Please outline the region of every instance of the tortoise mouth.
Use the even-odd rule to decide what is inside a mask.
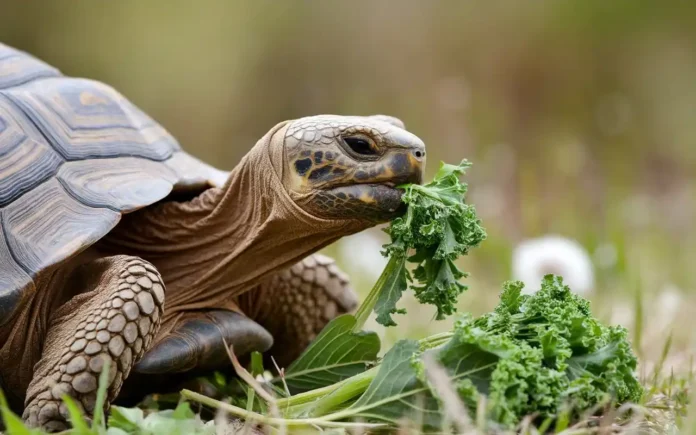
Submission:
[[[386,220],[390,220],[402,215],[406,212],[407,206],[401,199],[404,192],[405,191],[397,187],[405,183],[400,183],[387,182],[383,183],[370,184],[374,196],[378,203],[377,207],[381,212],[381,217]]]
[[[398,187],[410,183],[422,183],[422,177],[421,170],[405,172],[381,179],[375,177],[371,180],[345,180],[339,183],[326,185],[316,191],[309,206],[315,214],[325,218],[357,219],[371,225],[387,222],[404,214],[407,207],[402,201],[403,190]]]
[[[417,171],[409,174],[398,175],[388,179],[376,181],[363,180],[355,180],[324,186],[323,189],[329,191],[336,189],[349,187],[352,186],[367,186],[394,189],[402,193],[402,190],[397,187],[406,184],[422,184],[423,175],[421,171]]]
[[[379,183],[360,183],[337,187],[325,190],[319,196],[326,196],[331,198],[332,208],[323,210],[324,213],[334,214],[338,217],[355,218],[373,223],[387,222],[403,214],[406,210],[406,206],[401,200],[404,191],[396,187],[395,181]]]

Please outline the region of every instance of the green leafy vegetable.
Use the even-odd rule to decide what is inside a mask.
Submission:
[[[499,304],[493,311],[478,318],[465,314],[458,319],[452,332],[430,337],[419,342],[401,340],[389,351],[379,365],[336,384],[284,399],[290,411],[285,414],[287,418],[310,418],[317,422],[361,420],[395,425],[402,417],[421,422],[425,431],[441,431],[444,418],[444,407],[438,390],[428,382],[424,352],[429,352],[446,373],[448,385],[452,387],[465,407],[475,414],[481,397],[486,397],[485,413],[489,421],[506,428],[514,427],[526,416],[535,415],[548,425],[553,420],[577,417],[579,412],[600,404],[634,402],[641,400],[643,389],[635,376],[636,361],[624,328],[604,325],[593,317],[587,300],[572,293],[559,277],[549,275],[543,280],[540,290],[532,295],[522,295],[522,282],[509,282],[504,285]]]
[[[588,301],[570,291],[560,277],[550,275],[544,278],[540,290],[532,295],[521,295],[523,285],[519,282],[506,283],[501,296],[501,302],[494,311],[475,320],[466,317],[459,321],[455,329],[455,339],[479,342],[483,340],[511,344],[511,354],[499,361],[486,389],[494,419],[508,425],[518,422],[524,416],[535,412],[542,416],[556,415],[566,404],[581,411],[603,402],[608,398],[620,403],[640,400],[643,390],[634,373],[637,361],[633,353],[624,328],[615,326],[605,326],[592,316]],[[441,356],[453,351],[445,347]]]
[[[452,375],[473,362],[480,366],[496,362],[491,373],[479,372],[477,376],[467,376],[464,384],[456,383],[464,403],[472,403],[479,394],[487,394],[491,419],[507,426],[513,426],[527,415],[536,414],[542,417],[559,415],[566,406],[576,410],[584,410],[610,399],[618,403],[639,401],[644,390],[634,375],[637,362],[627,338],[627,332],[623,327],[605,326],[592,316],[588,301],[570,291],[560,277],[549,275],[543,281],[540,290],[532,295],[521,295],[523,284],[519,282],[506,282],[498,307],[492,312],[474,320],[469,316],[464,316],[456,323],[453,339],[437,352],[437,359]]]
[[[376,362],[380,347],[379,339],[374,333],[361,331],[372,309],[377,313],[377,323],[395,326],[391,314],[405,312],[396,308],[396,304],[413,280],[407,269],[407,261],[417,265],[413,275],[416,282],[413,286],[417,298],[423,303],[435,304],[438,319],[454,312],[457,298],[466,287],[457,280],[467,275],[453,263],[456,258],[467,253],[471,247],[477,246],[486,236],[473,207],[464,203],[467,186],[458,179],[470,165],[465,159],[458,165],[442,164],[433,181],[425,185],[408,184],[400,187],[405,190],[401,200],[408,205],[405,215],[393,221],[388,231],[391,236],[391,243],[385,246],[384,254],[389,256],[389,261],[373,288],[354,316],[345,315],[331,321],[309,347],[288,369],[284,379],[293,393],[329,386],[362,372],[371,364]],[[409,257],[411,249],[416,253]]]
[[[396,308],[396,304],[410,281],[416,297],[421,303],[434,305],[437,309],[436,319],[440,320],[456,311],[455,304],[460,294],[468,288],[458,280],[468,275],[458,268],[454,262],[458,257],[468,254],[470,249],[479,245],[487,236],[472,206],[464,203],[468,187],[458,179],[471,164],[464,160],[458,165],[442,164],[433,181],[424,185],[411,184],[399,186],[405,190],[401,200],[408,205],[405,215],[393,220],[387,231],[392,239],[390,244],[385,246],[384,254],[389,256],[390,260],[382,276],[373,290],[378,293],[375,308],[378,322],[386,326],[396,326],[391,314],[405,312]],[[407,271],[406,261],[416,264],[412,277]]]
[[[391,318],[391,314],[398,313],[405,314],[405,310],[400,310],[395,307],[397,303],[408,286],[409,276],[404,255],[396,254],[391,256],[382,274],[378,280],[375,286],[379,291],[375,304],[375,312],[378,314],[376,320],[379,324],[390,326],[396,325]],[[369,314],[369,310],[365,313]]]
[[[356,321],[355,317],[351,315],[342,315],[331,321],[298,359],[287,370],[284,377],[286,383],[291,392],[295,393],[322,387],[336,383],[362,372],[370,365],[376,362],[380,347],[379,337],[373,332],[362,331],[354,332]]]
[[[428,389],[418,378],[412,366],[412,357],[420,352],[417,342],[410,340],[401,340],[394,345],[386,355],[374,377],[364,393],[348,408],[329,417],[333,419],[338,419],[349,416],[354,419],[361,418],[386,422],[396,427],[401,417],[410,417],[415,420],[425,418],[430,419],[430,414],[435,413],[435,418],[439,420],[439,413],[437,403],[427,394]],[[415,400],[417,395],[421,395],[424,400],[418,405]]]

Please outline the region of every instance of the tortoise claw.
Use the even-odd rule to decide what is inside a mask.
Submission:
[[[272,346],[273,339],[269,332],[256,322],[238,313],[225,310],[215,310],[201,313],[199,317],[187,320],[146,353],[134,368],[135,372],[143,374],[181,373],[193,370],[215,370],[230,364],[229,358],[223,343],[233,346],[236,355],[241,356],[254,351],[264,352]]]

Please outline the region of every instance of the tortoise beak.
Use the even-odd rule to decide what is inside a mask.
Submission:
[[[424,175],[425,159],[425,147],[419,139],[418,143],[410,144],[406,147],[394,149],[387,162],[388,172],[388,179],[385,184],[396,186],[407,184],[422,184]]]
[[[388,160],[387,166],[389,170],[392,180],[397,186],[410,183],[417,184],[422,184],[426,159],[425,143],[415,135],[403,129],[395,128],[389,134],[389,140],[393,145],[386,156]]]
[[[391,166],[398,172],[394,179],[395,186],[398,186],[406,184],[422,184],[424,176],[425,156],[424,150],[416,149],[405,152],[407,159],[407,164],[403,167],[396,165]]]
[[[401,200],[404,191],[398,188],[406,184],[422,184],[423,180],[425,161],[425,147],[421,140],[416,138],[405,146],[394,148],[391,152],[391,156],[387,158],[388,178],[380,183],[371,191],[371,196],[375,203],[380,219],[384,221],[390,220],[403,214],[406,210],[406,206]]]

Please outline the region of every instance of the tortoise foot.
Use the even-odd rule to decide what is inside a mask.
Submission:
[[[59,315],[52,320],[42,359],[38,364],[27,394],[25,411],[23,417],[29,425],[55,431],[64,429],[69,416],[67,408],[61,399],[67,394],[89,418],[94,412],[100,374],[108,361],[109,369],[105,409],[114,400],[134,365],[149,347],[160,325],[164,299],[164,287],[159,274],[153,266],[139,258],[120,256],[89,263],[99,272],[98,283],[92,292],[79,295],[59,309]]]

